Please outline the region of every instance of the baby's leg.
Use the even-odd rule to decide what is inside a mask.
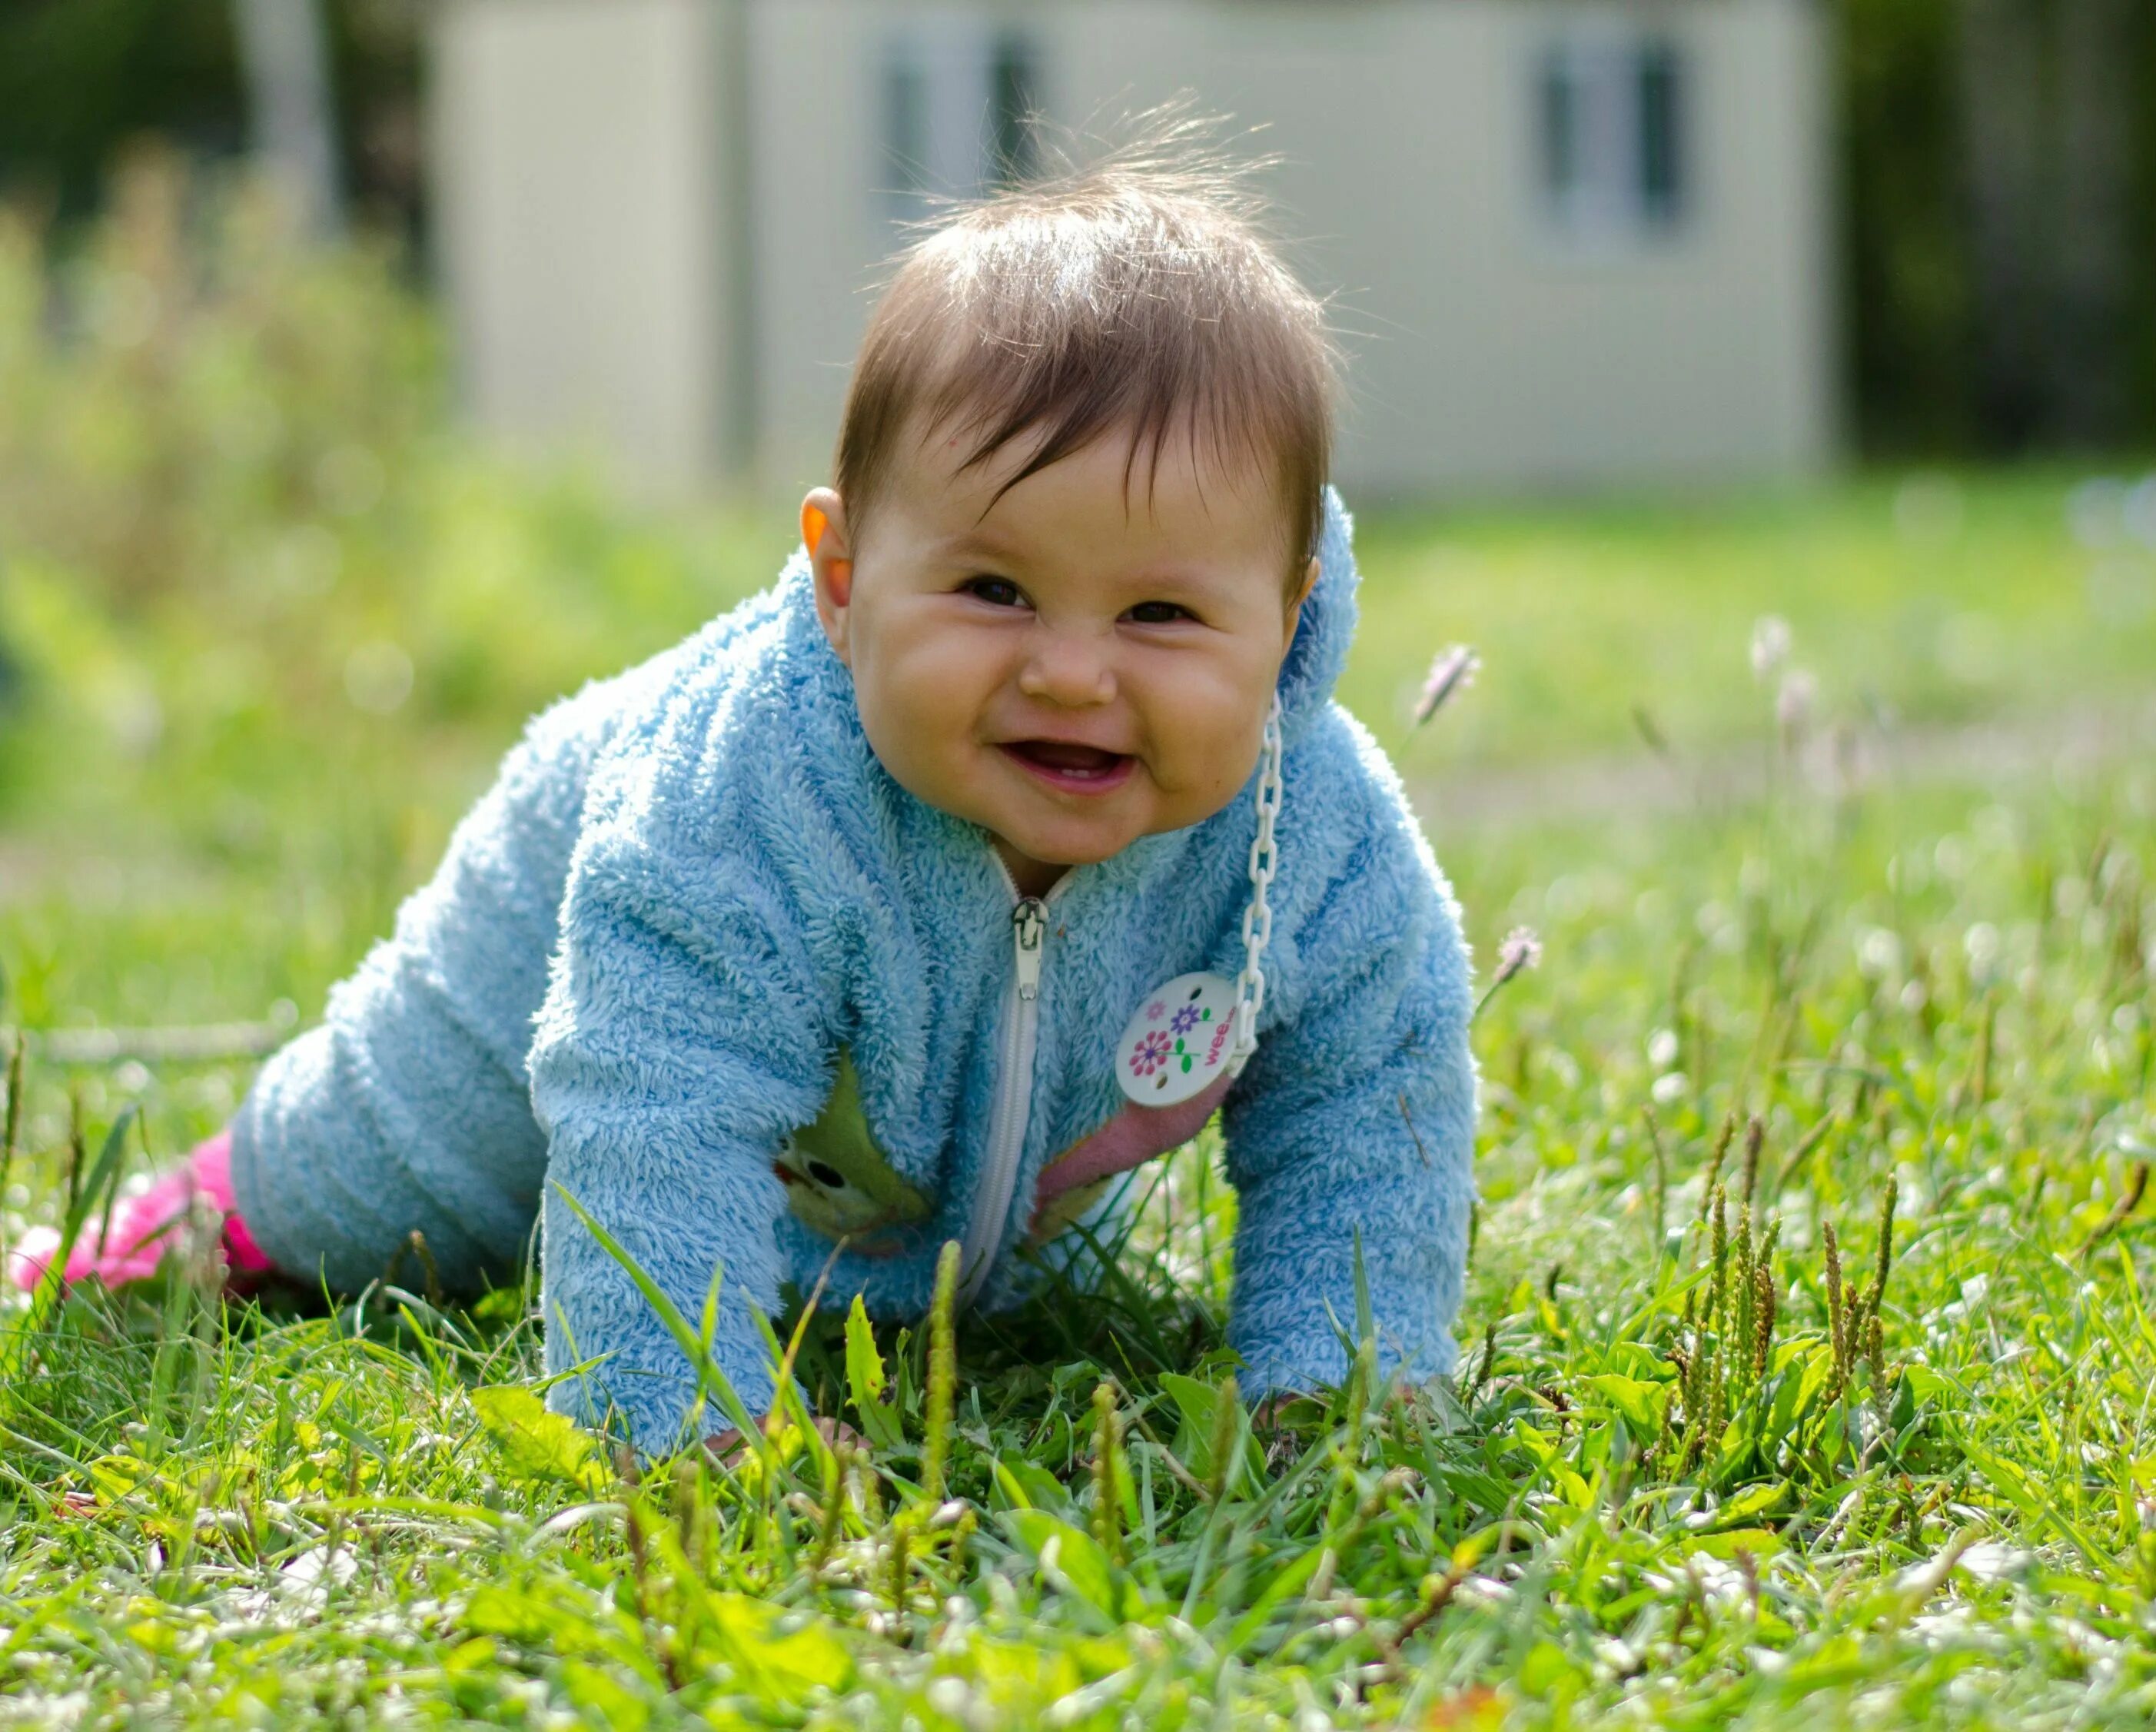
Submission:
[[[506,759],[495,786],[459,826],[436,876],[403,904],[394,930],[331,995],[324,1022],[288,1045],[266,1064],[233,1125],[232,1179],[239,1214],[264,1253],[285,1275],[348,1292],[377,1277],[418,1231],[445,1285],[466,1289],[519,1269],[538,1209],[547,1144],[531,1110],[524,1061],[557,933],[558,911],[591,758],[611,711],[612,686],[596,686],[542,717]]]

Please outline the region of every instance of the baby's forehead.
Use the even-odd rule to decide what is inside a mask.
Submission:
[[[996,443],[975,420],[953,414],[937,423],[921,418],[900,445],[885,483],[890,498],[947,522],[969,540],[1012,537],[1039,524],[1080,514],[1139,533],[1218,532],[1259,522],[1284,532],[1294,514],[1294,502],[1278,455],[1213,434],[1194,414],[1163,430],[1120,422],[1068,450],[1051,450],[1051,429],[1022,429]]]

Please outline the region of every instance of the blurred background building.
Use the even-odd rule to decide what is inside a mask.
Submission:
[[[455,0],[439,13],[431,69],[436,231],[472,409],[504,434],[589,440],[654,479],[742,473],[793,489],[821,480],[876,269],[937,196],[968,197],[1036,167],[1035,113],[1065,128],[1192,90],[1201,106],[1261,130],[1250,144],[1281,157],[1268,188],[1312,283],[1333,299],[1351,357],[1338,473],[1362,495],[1748,478],[1816,469],[1835,445],[1829,137],[1821,21],[1809,0],[1735,0],[1672,7],[1658,0],[1440,0],[1424,4],[1247,4],[1236,0],[1051,0],[962,6],[854,0]]]
[[[465,404],[481,424],[536,444],[582,443],[661,487],[748,474],[790,486],[820,468],[874,268],[933,194],[968,193],[1029,162],[1029,112],[1078,126],[1188,88],[1284,159],[1270,183],[1308,275],[1335,295],[1353,358],[1342,474],[1383,492],[1618,485],[1802,473],[1842,452],[1903,457],[2115,448],[2156,436],[2156,8],[2127,0],[997,0],[929,6],[903,0],[0,0],[0,200],[38,213],[56,251],[101,202],[114,162],[144,136],[174,141],[195,162],[267,161],[316,232],[388,235],[447,311]]]

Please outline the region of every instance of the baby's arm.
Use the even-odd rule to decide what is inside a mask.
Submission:
[[[1226,1108],[1228,1174],[1239,1195],[1230,1340],[1247,1364],[1245,1395],[1337,1385],[1348,1370],[1338,1331],[1356,1332],[1355,1250],[1358,1231],[1383,1370],[1395,1379],[1419,1382],[1451,1370],[1473,1188],[1474,1073],[1466,1032],[1471,1005],[1467,962],[1453,908],[1416,840],[1381,834],[1365,841],[1362,869],[1335,883],[1295,938],[1312,985],[1282,1024],[1269,1030]]]
[[[581,1224],[562,1195],[565,1191],[621,1245],[696,1328],[715,1271],[724,1270],[713,1355],[751,1412],[762,1413],[773,1396],[772,1371],[755,1313],[775,1314],[782,1273],[774,1229],[785,1202],[772,1158],[784,1133],[814,1118],[828,1083],[829,1046],[805,941],[770,865],[706,832],[654,839],[655,820],[632,799],[613,815],[588,815],[562,909],[562,938],[530,1058],[533,1105],[551,1139],[543,1219],[544,1308],[549,1372],[603,1359],[589,1373],[553,1385],[549,1403],[588,1423],[620,1411],[644,1448],[675,1447],[698,1390],[689,1360],[627,1272]],[[702,1429],[717,1432],[726,1418],[707,1405]]]

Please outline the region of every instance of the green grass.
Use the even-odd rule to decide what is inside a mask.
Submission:
[[[539,1412],[531,1294],[435,1304],[417,1267],[356,1298],[222,1302],[213,1272],[181,1259],[151,1291],[13,1303],[0,1319],[0,1724],[423,1722],[872,1725],[2147,1724],[2156,1710],[2156,1364],[2144,1163],[2155,1156],[2156,774],[2145,749],[2087,768],[1818,795],[1786,767],[1745,649],[1758,614],[1789,618],[1825,730],[2145,703],[2156,564],[2127,543],[2092,553],[2067,532],[2073,475],[1964,475],[1957,509],[1888,477],[1793,498],[1368,520],[1365,621],[1345,694],[1430,786],[1569,758],[1645,762],[1635,707],[1685,754],[1744,753],[1777,769],[1761,799],[1440,830],[1479,953],[1532,923],[1547,959],[1496,994],[1475,1035],[1485,1074],[1478,1228],[1454,1383],[1376,1406],[1359,1384],[1256,1431],[1222,1398],[1229,1198],[1203,1141],[1158,1169],[1112,1278],[957,1333],[949,1413],[925,1331],[849,1340],[843,1317],[810,1318],[796,1361],[811,1395],[871,1440],[847,1472],[797,1432],[737,1467],[624,1463]],[[151,334],[90,324],[69,347],[22,313],[33,265],[0,244],[0,635],[20,672],[0,747],[0,1018],[34,1030],[261,1018],[282,997],[305,1017],[388,919],[526,713],[555,693],[660,646],[762,581],[786,547],[784,511],[639,514],[590,481],[502,470],[439,431],[427,337],[376,265],[230,249],[212,290],[158,278],[154,208],[85,267],[162,284]],[[31,1061],[0,1233],[74,1213],[95,1231],[99,1150],[162,1162],[224,1120],[247,1067]],[[1486,655],[1481,685],[1411,739],[1402,711],[1433,650],[1460,639]],[[1831,1226],[1847,1280],[1840,1354],[1825,1270]]]
[[[834,1503],[829,1463],[796,1438],[732,1474],[665,1463],[627,1485],[605,1453],[537,1416],[528,1295],[438,1313],[413,1272],[331,1315],[222,1306],[186,1273],[124,1306],[87,1293],[8,1346],[0,1557],[0,1694],[31,1719],[395,1718],[862,1724],[1312,1723],[1784,1723],[1825,1714],[1897,1724],[2145,1724],[2152,1706],[2149,1398],[2156,1345],[2141,1293],[2151,1244],[2138,1214],[2114,1218],[2152,1139],[2147,885],[2156,791],[2144,769],[2077,802],[1945,791],[1844,808],[1788,805],[1606,835],[1512,830],[1481,866],[1544,930],[1548,959],[1496,998],[1477,1036],[1487,1072],[1481,1221],[1456,1384],[1375,1411],[1353,1389],[1259,1436],[1216,1425],[1228,1207],[1199,1145],[1168,1170],[1103,1293],[960,1330],[945,1503],[922,1489],[931,1382],[922,1340],[883,1334],[890,1381],[878,1401],[832,1318],[812,1322],[799,1362],[807,1386],[874,1439],[870,1460]],[[1836,1227],[1855,1309],[1873,1302],[1880,1328],[1836,1388],[1822,1241]],[[1736,1269],[1769,1230],[1776,1321],[1757,1374]],[[1741,1134],[1721,1165],[1722,1303],[1702,1179],[1729,1112],[1761,1115],[1762,1155],[1748,1169]],[[1101,1469],[1093,1396],[1111,1378],[1121,1441]],[[1874,1299],[1881,1200],[1896,1185],[1892,1271]],[[55,1161],[33,1138],[41,1191]]]
[[[2033,469],[2015,474],[1880,475],[1825,491],[1702,503],[1385,517],[1358,537],[1367,571],[1367,609],[1381,630],[1364,633],[1345,691],[1367,717],[1399,714],[1438,644],[1461,639],[1481,649],[1494,675],[1482,701],[1445,733],[1444,754],[1486,764],[1605,750],[1631,739],[1638,707],[1677,746],[1713,747],[1752,723],[1758,702],[1746,653],[1756,619],[1776,614],[1793,627],[1797,664],[1812,673],[1830,712],[1903,727],[1934,726],[2144,697],[2156,656],[2156,563],[2119,527],[2118,507],[2084,496],[2079,534],[2070,520],[2081,475]],[[2156,486],[2145,490],[2151,536],[2156,536]]]

